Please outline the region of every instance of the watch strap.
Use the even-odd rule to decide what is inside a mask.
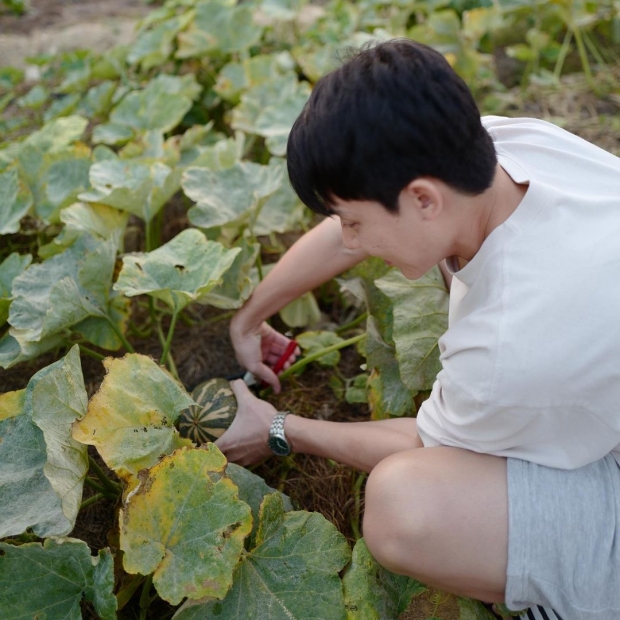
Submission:
[[[291,412],[288,411],[280,411],[276,413],[270,428],[268,445],[273,452],[281,456],[290,453],[290,445],[289,445],[284,432],[284,424],[286,416]],[[282,444],[285,444],[287,451],[282,450]]]

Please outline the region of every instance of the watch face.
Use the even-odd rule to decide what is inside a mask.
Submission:
[[[272,450],[276,455],[283,456],[290,454],[290,448],[288,444],[285,439],[275,436],[269,437],[269,445]]]

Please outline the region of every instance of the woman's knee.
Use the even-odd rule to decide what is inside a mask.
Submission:
[[[411,551],[427,540],[433,529],[434,517],[434,503],[432,497],[432,474],[417,462],[415,451],[399,452],[385,459],[375,467],[369,476],[366,487],[364,520],[363,525],[364,538],[371,553],[380,564],[397,573],[411,573],[413,558]]]

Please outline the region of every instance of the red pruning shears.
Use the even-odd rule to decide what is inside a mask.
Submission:
[[[298,344],[295,340],[291,340],[283,353],[278,359],[272,369],[275,374],[279,374],[286,362],[298,346]],[[262,388],[267,387],[267,384],[262,381],[257,380],[255,376],[250,371],[246,371],[227,378],[228,380],[241,379],[245,382],[248,387],[258,387]]]

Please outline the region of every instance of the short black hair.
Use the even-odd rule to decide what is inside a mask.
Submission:
[[[389,211],[398,212],[398,195],[408,183],[421,176],[435,177],[464,194],[477,195],[491,186],[497,162],[492,139],[482,125],[479,112],[470,90],[440,53],[425,45],[406,39],[395,39],[363,48],[340,67],[319,80],[290,133],[287,148],[288,173],[293,187],[303,202],[314,211],[326,215],[331,214],[330,201],[335,197],[345,200],[370,200],[379,202]]]

